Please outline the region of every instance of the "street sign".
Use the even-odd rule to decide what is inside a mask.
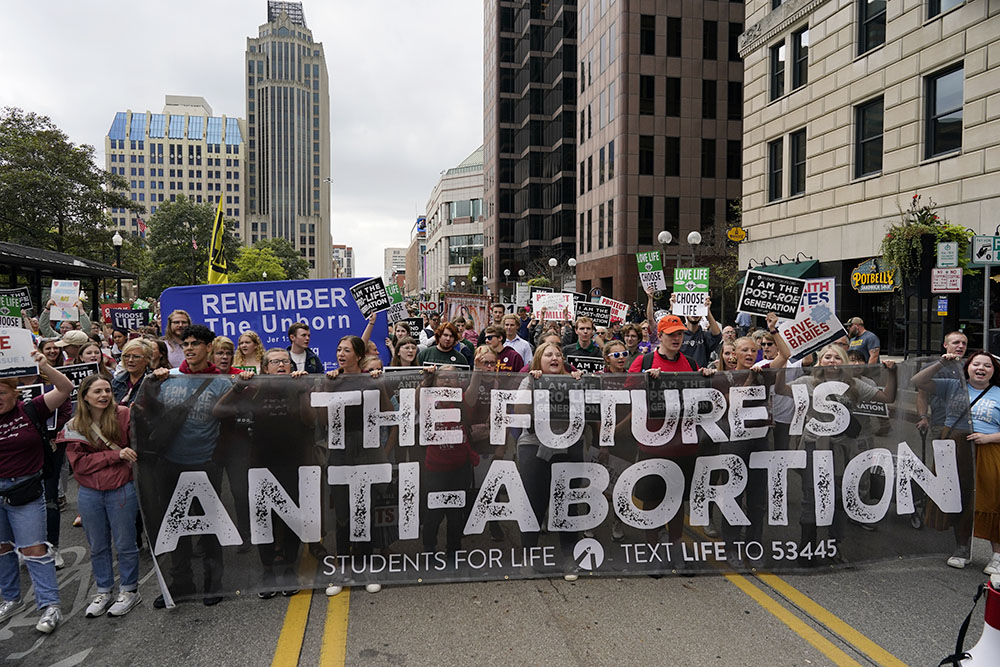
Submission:
[[[931,293],[936,294],[957,293],[961,293],[962,289],[962,278],[963,272],[961,268],[933,268],[931,271]]]
[[[937,316],[944,317],[948,315],[948,296],[938,296],[937,301]]]
[[[978,235],[973,237],[972,248],[972,262],[977,265],[982,266],[991,266],[1000,265],[1000,236],[980,236]]]
[[[958,257],[959,243],[954,241],[949,242],[939,242],[937,245],[937,268],[953,268],[958,267]]]
[[[744,228],[740,227],[731,227],[727,232],[727,238],[731,241],[735,243],[740,243],[747,239],[747,233]]]

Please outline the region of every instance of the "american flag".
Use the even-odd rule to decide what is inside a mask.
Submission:
[[[197,250],[198,248],[197,244],[194,238],[192,236],[192,245],[193,249]]]
[[[144,234],[147,232],[147,226],[141,217],[137,217],[136,219],[138,227],[141,233]]]

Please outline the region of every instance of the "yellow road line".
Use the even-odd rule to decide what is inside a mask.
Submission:
[[[770,597],[741,575],[735,574],[725,574],[726,578],[755,601],[762,607],[781,621],[837,665],[849,667],[863,667],[859,663],[794,614]]]
[[[852,627],[835,615],[776,575],[770,574],[757,574],[758,579],[772,588],[792,603],[880,665],[891,667],[906,667],[905,663]]]
[[[345,665],[346,659],[346,650],[350,593],[350,588],[345,587],[342,592],[328,599],[327,611],[319,665],[324,667]]]
[[[301,591],[289,599],[288,608],[272,662],[272,667],[292,667],[298,664],[309,614],[312,597],[312,588]]]

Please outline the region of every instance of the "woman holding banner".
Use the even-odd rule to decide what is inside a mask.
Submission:
[[[259,336],[256,332],[250,330],[241,334],[238,339],[233,359],[233,365],[241,370],[252,370],[258,374],[262,372],[263,355],[264,349],[263,344]]]
[[[115,403],[110,383],[99,375],[91,375],[84,379],[79,388],[76,413],[59,436],[59,442],[66,443],[68,458],[79,487],[78,503],[90,551],[93,572],[98,593],[86,610],[86,617],[93,618],[107,613],[113,616],[124,616],[142,600],[138,588],[139,561],[136,533],[138,503],[133,481],[132,465],[137,459],[137,453],[129,447],[129,409]],[[112,563],[112,541],[116,552],[121,583],[118,597],[112,595],[115,579]]]
[[[523,430],[517,441],[517,457],[518,467],[525,490],[539,526],[543,526],[549,503],[552,468],[553,463],[582,462],[585,436],[583,429],[578,440],[566,449],[555,450],[543,444],[537,436],[533,420],[532,426]],[[549,385],[546,381],[554,377],[567,376],[578,381],[583,374],[579,371],[568,371],[560,344],[547,342],[538,346],[533,357],[528,376],[520,383],[520,390],[529,390]],[[572,563],[572,549],[577,540],[576,532],[560,531],[559,536],[564,562]],[[536,547],[538,543],[538,532],[526,532],[521,535],[522,546],[526,548]],[[554,420],[551,425],[554,433],[564,433],[571,427],[564,419],[560,424]],[[565,581],[576,581],[575,567],[564,574]],[[531,410],[531,406],[518,404],[516,412],[527,412]],[[585,423],[581,428],[588,428]]]
[[[54,388],[26,403],[20,400],[17,379],[8,378],[0,379],[0,448],[5,454],[0,463],[0,494],[4,501],[0,508],[0,622],[11,616],[20,608],[20,583],[18,558],[14,551],[15,547],[22,555],[34,588],[36,607],[45,610],[35,629],[47,634],[53,632],[62,619],[54,557],[46,542],[46,509],[42,481],[44,458],[43,446],[48,446],[45,423],[49,416],[67,401],[73,389],[71,381],[52,366],[44,355],[36,351],[33,356],[41,374],[46,376]]]

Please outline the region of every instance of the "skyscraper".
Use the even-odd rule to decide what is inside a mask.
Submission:
[[[484,122],[484,280],[494,293],[500,288],[504,269],[548,272],[549,257],[562,264],[575,253],[577,41],[577,0],[524,1],[520,0],[489,0],[485,3]]]
[[[247,184],[249,243],[276,236],[290,240],[310,264],[310,277],[323,278],[332,276],[330,221],[330,145],[328,73],[322,43],[314,42],[311,31],[307,27],[301,3],[270,0],[268,4],[268,21],[259,27],[259,36],[247,38],[246,64],[247,82],[246,110],[247,116]]]

